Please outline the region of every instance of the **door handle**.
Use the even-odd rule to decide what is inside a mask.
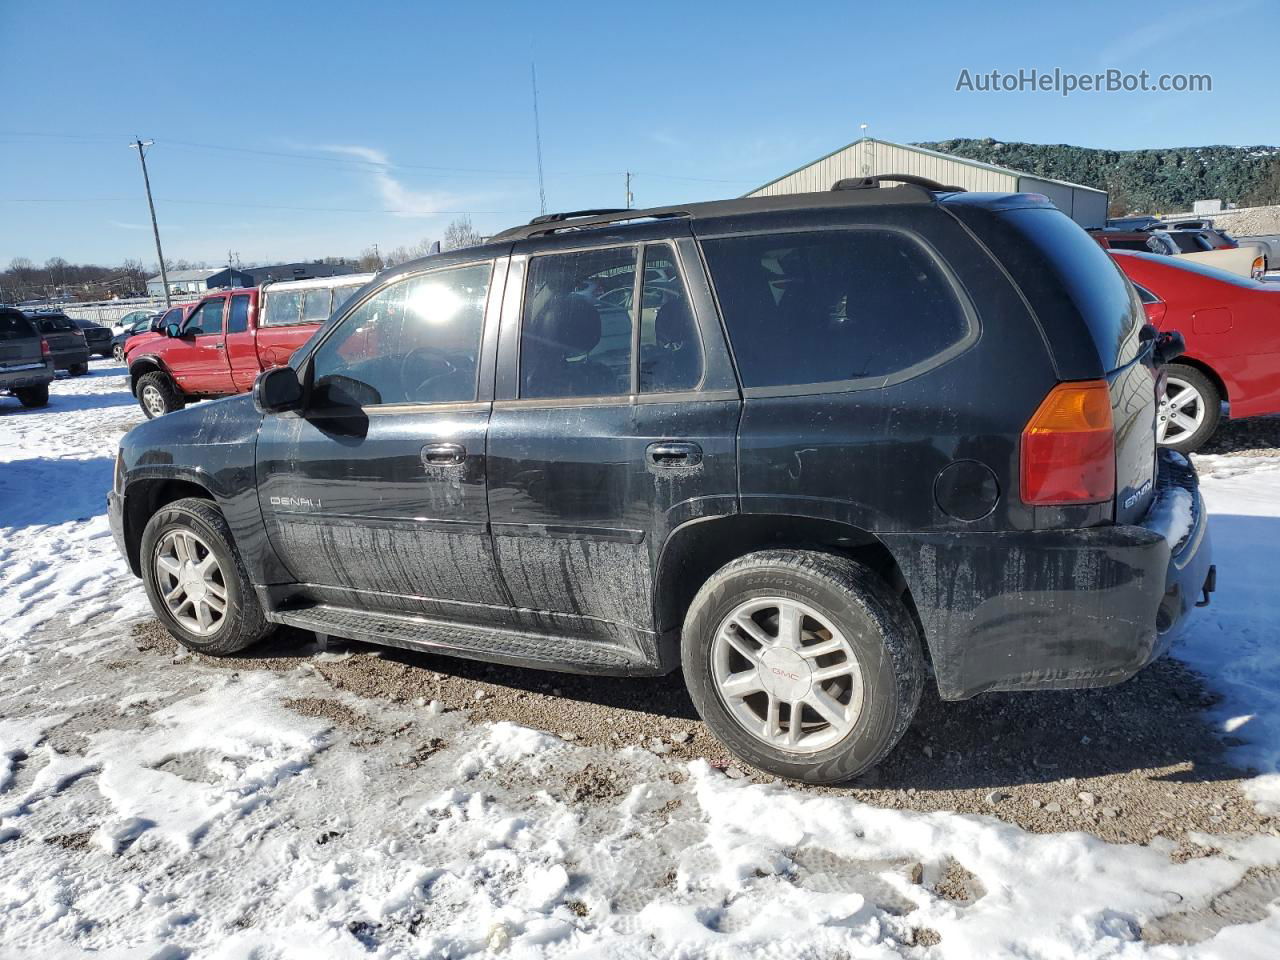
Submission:
[[[219,341],[213,344],[214,349],[221,350],[225,350],[225,342]]]
[[[701,464],[703,453],[702,449],[697,443],[678,441],[661,441],[649,444],[646,450],[646,460],[650,465],[658,467],[690,467]]]
[[[424,464],[433,466],[446,465],[458,465],[464,463],[466,456],[465,447],[457,443],[443,442],[428,444],[422,447],[421,458]]]

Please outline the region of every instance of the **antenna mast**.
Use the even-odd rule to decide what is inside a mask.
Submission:
[[[540,125],[536,76],[536,64],[531,61],[531,74],[533,101],[533,108],[535,124],[535,139],[537,156],[540,214],[545,216],[546,208],[542,154],[540,132]]]

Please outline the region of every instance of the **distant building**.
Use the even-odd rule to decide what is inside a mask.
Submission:
[[[357,271],[357,265],[353,263],[314,261],[247,268],[244,272],[253,278],[251,285],[259,285],[266,282],[292,280],[313,279],[352,274]]]
[[[169,271],[167,277],[170,294],[201,294],[208,290],[256,285],[248,271],[224,268],[205,268]],[[158,275],[147,280],[147,291],[149,296],[164,296],[164,280]]]
[[[970,191],[1038,193],[1048,197],[1058,208],[1084,227],[1103,227],[1107,218],[1108,194],[1095,188],[1041,177],[990,164],[919,147],[864,137],[750,192],[747,196],[758,196],[827,191],[840,179],[892,174],[911,174]]]

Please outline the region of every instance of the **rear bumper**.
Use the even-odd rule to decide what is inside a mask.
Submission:
[[[961,699],[986,691],[1104,686],[1124,681],[1165,652],[1196,604],[1213,590],[1214,580],[1207,516],[1194,469],[1179,453],[1160,451],[1155,499],[1141,523],[1074,530],[901,536],[885,539],[898,557],[924,627],[942,698]]]
[[[65,370],[76,365],[89,363],[90,351],[87,345],[63,350],[57,350],[52,353],[53,365],[59,370]]]
[[[50,359],[38,364],[24,365],[20,368],[0,369],[0,392],[44,385],[53,381],[55,377],[54,365]]]

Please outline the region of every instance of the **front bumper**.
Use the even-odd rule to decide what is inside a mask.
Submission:
[[[19,367],[12,367],[5,369],[0,369],[0,392],[10,391],[30,387],[35,387],[51,383],[55,378],[55,369],[52,361],[47,359],[39,363],[25,364]]]
[[[129,556],[124,531],[124,495],[113,490],[107,493],[107,512],[111,533],[116,546],[122,556],[129,562],[134,574],[138,576],[138,572]]]
[[[942,698],[959,700],[986,691],[1104,686],[1124,681],[1165,652],[1194,606],[1214,590],[1216,576],[1212,563],[1207,515],[1194,469],[1182,454],[1161,450],[1154,501],[1141,523],[1080,529],[999,533],[905,535],[885,539],[901,565],[925,632]]]

